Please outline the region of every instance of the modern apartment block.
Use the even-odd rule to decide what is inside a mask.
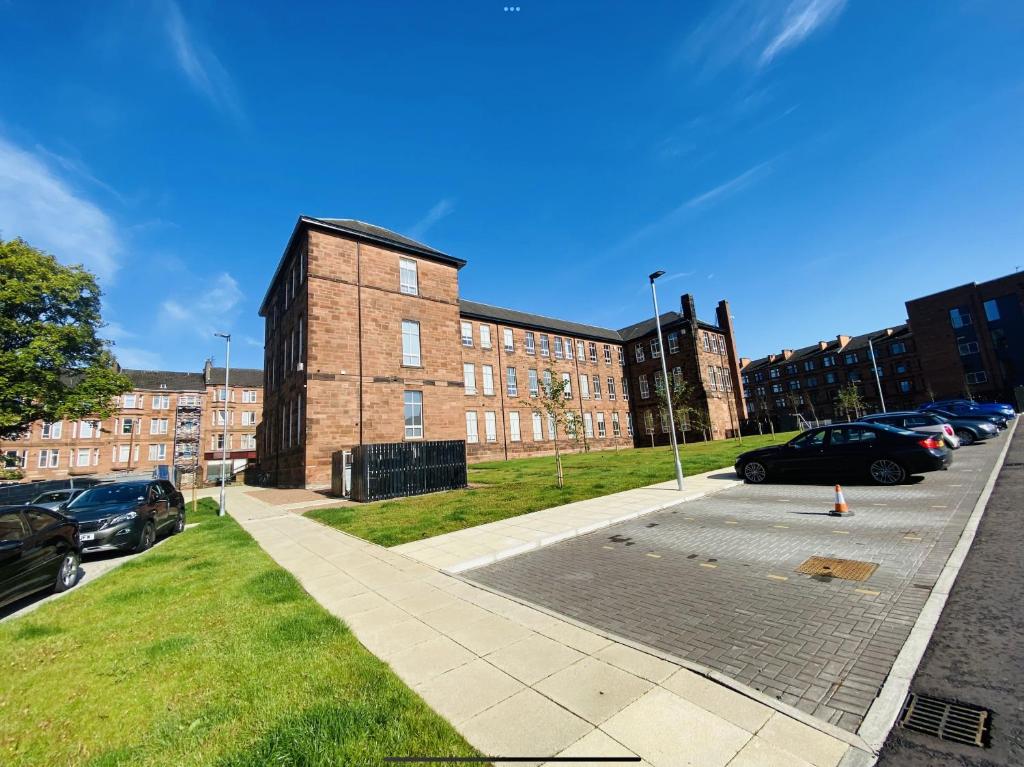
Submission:
[[[852,383],[859,392],[869,413],[881,409],[878,382],[888,410],[915,408],[925,397],[925,386],[914,335],[905,324],[856,336],[839,335],[834,340],[824,341],[797,349],[786,349],[756,360],[743,359],[741,371],[745,397],[745,418],[764,423],[771,417],[777,425],[799,415],[809,421],[846,419],[837,404],[837,397],[840,389]],[[872,363],[871,344],[878,371],[877,381]]]
[[[544,418],[536,418],[529,403],[549,374],[569,381],[569,395],[583,422],[585,448],[602,449],[650,443],[639,439],[636,417],[655,406],[632,398],[641,378],[632,369],[636,345],[650,347],[654,322],[619,331],[467,301],[459,298],[458,273],[466,262],[380,227],[347,219],[319,219],[302,216],[298,219],[259,311],[265,321],[264,416],[258,439],[260,468],[278,485],[320,487],[330,485],[332,453],[362,444],[428,440],[465,440],[470,461],[553,453],[552,431]],[[713,436],[725,436],[737,421],[725,401],[741,402],[735,346],[727,305],[720,303],[718,324],[701,323],[695,317],[692,300],[684,297],[681,311],[670,315],[679,351],[669,351],[670,369],[694,376],[711,406]],[[655,442],[667,441],[667,433],[656,428]]]
[[[1024,385],[1024,275],[1016,273],[985,282],[967,284],[905,302],[909,320],[914,333],[930,396],[938,398],[966,396],[982,399],[996,399],[1016,403],[1015,389]]]
[[[228,397],[229,458],[242,466],[255,455],[255,431],[262,414],[262,371],[242,369],[230,371],[230,395],[224,395],[223,368],[213,368],[208,362],[203,372],[152,371],[125,369],[120,370],[132,381],[133,389],[116,400],[117,412],[110,418],[32,424],[21,438],[0,442],[0,449],[9,467],[20,469],[24,479],[37,480],[87,476],[109,477],[124,474],[153,471],[156,467],[187,463],[197,466],[204,477],[210,465],[222,461],[222,410],[210,406]],[[179,407],[194,414],[198,435],[176,446]]]

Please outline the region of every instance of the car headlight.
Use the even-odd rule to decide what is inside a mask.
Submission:
[[[136,511],[131,511],[111,519],[107,526],[112,526],[124,523],[135,519],[138,515]]]

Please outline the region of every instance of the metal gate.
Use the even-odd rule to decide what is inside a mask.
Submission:
[[[465,442],[460,440],[374,444],[353,447],[352,481],[351,496],[354,500],[363,502],[467,487],[467,477]]]

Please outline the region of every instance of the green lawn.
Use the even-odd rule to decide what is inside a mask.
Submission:
[[[665,447],[570,454],[563,458],[565,485],[561,490],[556,486],[554,457],[544,457],[475,464],[469,467],[469,482],[480,487],[355,506],[311,510],[307,515],[317,520],[383,546],[393,546],[538,510],[672,479],[674,474],[671,450]],[[680,449],[684,474],[695,474],[733,465],[736,456],[746,450],[772,443],[772,436],[744,437],[742,446],[731,440],[692,444]],[[796,432],[776,435],[775,440],[780,443],[792,437]]]
[[[231,518],[217,518],[213,501],[203,500],[190,520],[200,524],[94,582],[23,617],[0,624],[0,765],[160,765],[277,766],[378,765],[388,755],[476,755],[473,749],[384,665],[358,643],[348,629],[307,595],[292,576],[277,566]]]

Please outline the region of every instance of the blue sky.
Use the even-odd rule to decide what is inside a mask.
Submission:
[[[214,329],[234,333],[233,364],[261,366],[263,333],[257,307],[297,216],[351,217],[393,228],[469,261],[460,276],[463,297],[615,328],[648,315],[647,273],[662,268],[661,305],[674,308],[681,292],[695,293],[699,314],[710,319],[720,298],[731,301],[742,355],[750,356],[903,321],[903,300],[966,281],[990,279],[1024,265],[1024,4],[1017,2],[892,3],[869,0],[757,0],[671,3],[525,2],[510,13],[501,2],[265,3],[200,2],[46,3],[0,0],[0,234],[23,237],[68,262],[85,262],[102,278],[109,335],[124,366],[197,369],[208,354],[224,360]]]

